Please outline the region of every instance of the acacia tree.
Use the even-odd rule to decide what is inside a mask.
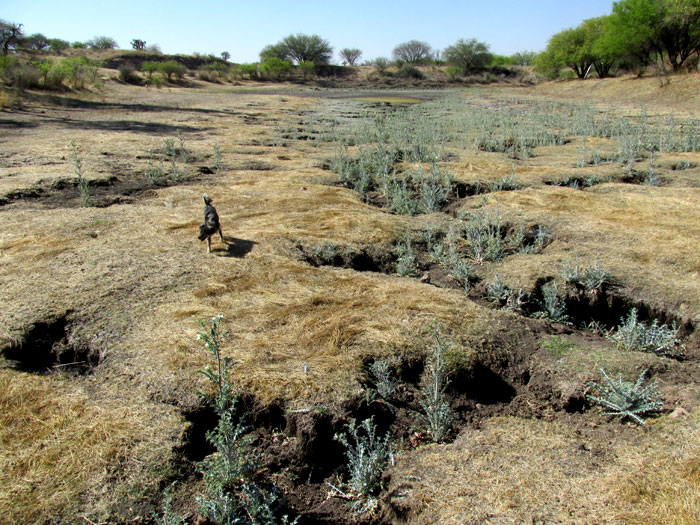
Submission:
[[[395,60],[411,63],[420,63],[425,61],[431,57],[432,50],[430,45],[425,42],[416,40],[412,40],[407,42],[400,44],[393,49],[392,55]]]
[[[40,33],[36,33],[26,37],[22,41],[22,45],[29,49],[41,51],[49,46],[49,39],[44,35]]]
[[[139,39],[132,39],[131,44],[132,48],[135,50],[144,50],[146,47],[146,41]]]
[[[345,48],[340,51],[340,58],[351,66],[354,66],[359,59],[362,54],[362,50],[355,48]]]
[[[329,63],[333,53],[333,49],[328,42],[317,35],[296,34],[285,37],[281,42],[286,47],[287,53],[287,57],[294,61],[298,64],[302,62],[313,62],[317,65]]]
[[[11,23],[0,19],[0,46],[2,46],[3,55],[7,55],[10,49],[17,45],[17,44],[23,35],[22,28],[22,24]]]
[[[117,42],[113,38],[105,36],[96,36],[87,42],[87,46],[92,49],[101,50],[113,49],[117,47]]]
[[[451,46],[445,48],[443,55],[448,64],[455,66],[460,68],[463,74],[467,74],[471,71],[481,68],[489,64],[494,56],[489,51],[489,45],[473,38],[468,40],[461,39]]]
[[[286,60],[289,58],[287,46],[282,42],[278,42],[280,43],[265,46],[259,54],[261,63],[262,62],[269,58],[276,58],[282,60]]]

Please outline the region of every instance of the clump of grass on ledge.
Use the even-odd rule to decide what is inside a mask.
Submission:
[[[657,389],[657,383],[655,382],[643,386],[646,369],[641,372],[635,383],[624,381],[621,374],[618,375],[618,380],[613,380],[602,367],[600,370],[605,380],[605,385],[602,386],[592,381],[589,386],[599,394],[597,395],[588,395],[588,399],[601,405],[606,409],[605,415],[616,415],[620,420],[629,419],[640,425],[645,425],[644,415],[661,410],[664,406]]]
[[[677,355],[680,351],[679,330],[675,324],[671,327],[659,323],[656,319],[649,325],[637,319],[637,309],[633,308],[626,319],[622,318],[621,323],[608,337],[621,349],[631,351],[639,351],[650,352],[661,355]]]

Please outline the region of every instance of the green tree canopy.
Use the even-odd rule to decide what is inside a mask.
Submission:
[[[443,55],[448,64],[459,67],[462,70],[463,74],[467,74],[471,71],[484,67],[492,61],[493,56],[489,51],[489,45],[473,38],[468,40],[461,39],[451,46],[445,48]]]
[[[321,64],[328,64],[332,57],[333,49],[328,42],[317,35],[311,35],[297,34],[285,37],[282,42],[287,48],[287,56],[298,64],[302,62],[313,62],[318,65]]]

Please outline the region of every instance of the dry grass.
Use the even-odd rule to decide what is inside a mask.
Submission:
[[[103,208],[46,208],[40,200],[20,199],[0,208],[0,349],[22,339],[33,324],[62,315],[69,321],[69,339],[102,356],[102,362],[87,376],[37,375],[0,368],[0,517],[5,521],[77,520],[81,516],[121,520],[137,518],[166,478],[186,424],[179,413],[199,406],[203,378],[196,373],[209,358],[196,340],[197,321],[221,313],[231,336],[225,340],[223,353],[239,362],[233,372],[236,383],[263,402],[278,400],[290,408],[339,403],[361,392],[362,358],[423,350],[419,342],[431,320],[439,320],[467,361],[492,344],[504,354],[530,335],[520,319],[477,305],[460,291],[429,286],[407,278],[305,264],[297,247],[328,241],[348,246],[389,245],[404,234],[440,217],[396,217],[364,203],[353,191],[317,183],[328,174],[318,167],[333,154],[334,144],[281,138],[281,129],[303,127],[305,119],[332,117],[358,101],[333,101],[275,93],[259,95],[228,87],[155,90],[108,84],[103,93],[59,106],[37,101],[11,119],[23,122],[4,136],[0,173],[0,194],[26,189],[38,181],[73,176],[64,145],[72,138],[82,148],[88,178],[139,177],[147,170],[147,152],[182,130],[192,160],[187,171],[213,165],[213,144],[222,147],[224,171],[187,184],[157,189],[132,202]],[[427,447],[401,454],[393,483],[411,482],[409,522],[520,522],[524,521],[605,522],[627,519],[636,523],[665,512],[697,517],[698,504],[684,484],[697,483],[696,450],[688,445],[697,428],[697,409],[690,418],[662,419],[647,434],[568,416],[552,421],[499,417],[461,433],[454,444]],[[609,183],[583,191],[542,185],[576,162],[579,144],[537,151],[535,157],[516,164],[516,177],[527,189],[473,197],[462,204],[466,210],[482,206],[516,224],[544,224],[552,229],[555,240],[541,255],[515,255],[483,271],[532,286],[537,278],[554,274],[564,259],[598,260],[624,282],[624,293],[694,321],[700,321],[697,249],[700,190],[686,186],[693,174],[673,174],[671,185],[654,188]],[[510,174],[512,160],[502,155],[458,150],[459,160],[450,164],[459,180],[493,182]],[[550,369],[557,380],[581,383],[590,377],[589,367],[618,362],[604,342],[589,356],[578,350]],[[228,246],[214,238],[212,255],[196,240],[204,191],[214,198]],[[668,384],[662,390],[688,409],[696,404],[683,385]],[[535,96],[551,96],[554,87],[539,87]],[[661,371],[674,369],[655,360],[651,364]],[[602,151],[612,145],[601,141],[594,146]],[[665,468],[684,483],[673,483]],[[648,480],[648,493],[637,480]],[[644,356],[634,366],[647,366]]]

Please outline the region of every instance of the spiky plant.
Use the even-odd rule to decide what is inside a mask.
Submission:
[[[434,326],[433,331],[433,344],[424,374],[421,389],[422,399],[418,402],[422,410],[417,414],[419,419],[430,434],[433,441],[438,442],[444,441],[450,433],[454,419],[454,415],[449,403],[445,392],[449,383],[448,370],[445,353],[450,345],[442,340],[439,326]]]
[[[564,299],[559,294],[557,284],[555,281],[545,284],[542,288],[542,300],[539,301],[540,310],[534,313],[534,317],[548,320],[554,322],[565,324],[571,324],[569,316],[566,313],[566,305]]]
[[[372,417],[361,422],[359,426],[354,422],[347,426],[347,433],[337,434],[334,438],[345,447],[349,477],[346,483],[340,488],[328,483],[330,487],[343,497],[351,501],[351,510],[358,514],[363,514],[375,508],[377,504],[377,494],[382,489],[381,477],[390,460],[393,464],[393,452],[388,433],[381,437],[377,435],[377,429]]]
[[[609,339],[616,343],[619,348],[625,350],[650,352],[662,355],[673,355],[678,353],[680,349],[679,329],[674,325],[670,328],[664,324],[660,324],[655,318],[650,325],[638,320],[636,308],[632,308],[626,319],[622,318],[619,326],[609,335]]]
[[[496,307],[510,311],[520,311],[525,301],[525,293],[521,287],[516,290],[511,288],[502,282],[497,273],[492,281],[487,282],[486,289],[486,295],[492,305]]]
[[[628,418],[640,425],[644,425],[645,421],[642,416],[649,413],[659,411],[664,407],[657,389],[657,381],[643,385],[647,370],[642,371],[634,383],[622,380],[622,374],[618,374],[618,380],[613,380],[602,367],[600,370],[605,380],[605,385],[600,385],[594,381],[588,385],[600,395],[587,395],[588,399],[601,405],[606,409],[605,415],[615,415],[621,420]]]

